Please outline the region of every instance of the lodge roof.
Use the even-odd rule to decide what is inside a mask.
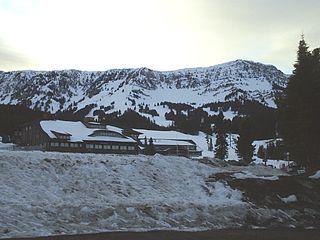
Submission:
[[[135,142],[132,138],[127,137],[122,134],[122,129],[112,126],[107,125],[107,130],[112,132],[116,132],[119,136],[92,136],[93,132],[102,129],[96,128],[89,128],[85,126],[82,122],[78,121],[74,122],[74,121],[50,120],[43,120],[45,121],[40,121],[40,125],[44,132],[52,139],[57,139],[57,135],[53,133],[56,133],[70,136],[70,141],[73,142],[96,141],[124,142]]]

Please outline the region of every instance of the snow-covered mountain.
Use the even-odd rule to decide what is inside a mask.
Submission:
[[[89,105],[91,110],[88,115],[92,116],[95,110],[101,110],[106,113],[116,111],[123,111],[130,108],[138,111],[139,106],[147,105],[152,109],[156,110],[159,115],[153,117],[156,122],[166,126],[164,114],[169,111],[168,106],[159,105],[161,102],[184,103],[197,108],[207,103],[228,101],[238,99],[246,99],[255,100],[271,107],[275,107],[274,98],[277,91],[287,83],[287,76],[274,66],[243,60],[237,60],[206,68],[196,68],[162,72],[151,70],[147,68],[129,69],[117,69],[93,72],[73,70],[53,71],[26,71],[0,72],[0,104],[22,104],[29,107],[51,112],[55,112],[70,109],[77,111]]]

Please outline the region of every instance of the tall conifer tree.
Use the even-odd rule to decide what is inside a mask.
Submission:
[[[279,114],[280,128],[286,145],[289,150],[291,159],[295,160],[298,164],[312,169],[320,165],[320,143],[319,139],[320,133],[320,65],[320,53],[319,48],[310,52],[307,44],[303,36],[299,43],[297,54],[297,60],[294,66],[294,70],[292,75],[289,79],[288,85],[285,90],[283,98],[279,102]]]
[[[228,144],[226,139],[227,137],[226,133],[226,129],[224,119],[223,111],[220,108],[218,118],[215,125],[216,139],[215,147],[214,151],[215,155],[215,158],[223,160],[228,156]]]
[[[255,148],[253,144],[254,136],[253,138],[252,122],[249,117],[244,117],[241,121],[239,129],[239,135],[236,145],[236,152],[238,156],[241,160],[247,164],[251,163],[253,160],[253,155]]]

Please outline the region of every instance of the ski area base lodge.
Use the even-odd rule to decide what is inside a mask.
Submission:
[[[136,154],[138,153],[138,144],[136,140],[134,140],[132,136],[126,136],[123,129],[94,122],[90,122],[53,120],[45,120],[41,121],[37,121],[21,126],[21,129],[14,134],[15,142],[21,146],[36,146],[40,149],[50,151],[69,152],[92,153],[113,153]]]
[[[141,129],[125,129],[92,121],[90,122],[54,120],[44,120],[40,121],[36,121],[22,125],[19,130],[14,133],[13,142],[27,149],[35,149],[49,151],[67,152],[88,153],[104,153],[127,154],[134,154],[143,153],[144,145],[144,138],[153,139],[155,153],[166,155],[177,155],[191,157],[199,156],[203,153],[198,147],[195,142],[185,136],[178,138],[173,136],[181,133],[169,131],[157,131]]]

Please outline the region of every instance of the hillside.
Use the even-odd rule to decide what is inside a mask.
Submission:
[[[34,152],[2,151],[0,155],[0,216],[0,237],[19,237],[64,234],[73,234],[109,231],[144,231],[153,229],[182,230],[192,231],[210,229],[233,228],[267,228],[288,227],[319,228],[320,224],[319,201],[320,203],[319,178],[291,177],[277,169],[261,166],[237,167],[218,162],[212,162],[208,165],[182,157],[156,156],[136,156]],[[259,188],[259,195],[255,190]]]
[[[200,107],[210,115],[218,113],[205,106],[210,103],[219,102],[253,100],[270,107],[275,107],[274,97],[286,84],[287,76],[279,70],[273,66],[244,60],[238,60],[206,68],[197,68],[163,72],[151,70],[146,68],[132,69],[117,69],[105,71],[93,72],[72,70],[56,71],[28,71],[0,72],[0,104],[17,104],[53,113],[64,111],[72,113],[80,113],[86,116],[104,117],[106,115],[114,113],[123,113],[126,109],[131,109],[149,118],[162,126],[169,126],[172,122],[165,117],[172,109],[172,104],[182,104],[182,110],[186,113],[188,109],[194,109]],[[226,114],[231,118],[239,113],[225,108]]]

